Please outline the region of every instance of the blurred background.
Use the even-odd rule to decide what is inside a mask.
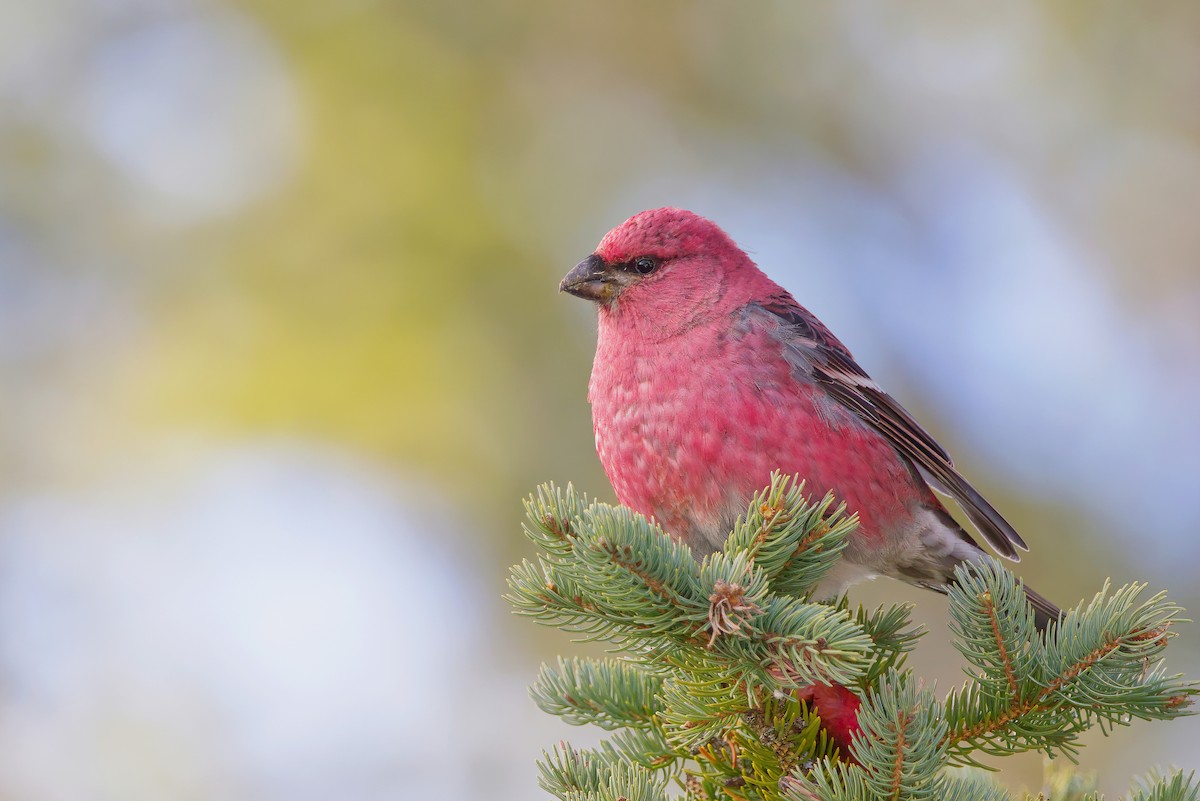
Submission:
[[[559,278],[630,213],[670,203],[711,216],[854,350],[860,362],[926,424],[1034,547],[1019,569],[1032,585],[1067,606],[1113,581],[1144,580],[1200,611],[1200,268],[1200,4],[1014,0],[985,7],[946,3],[518,3],[235,0],[14,0],[0,5],[0,799],[512,799],[537,797],[533,759],[554,741],[597,739],[542,715],[524,695],[539,663],[577,646],[510,614],[501,599],[508,565],[531,552],[520,535],[521,497],[549,478],[612,498],[594,453],[585,389],[594,340],[594,309],[556,292]],[[1154,764],[1200,768],[1200,725],[1182,720],[1091,737],[1080,762],[1114,795]],[[931,631],[912,663],[944,689],[961,680],[962,660],[946,645],[944,600],[884,580],[854,591],[855,601],[912,600]],[[1008,760],[1001,776],[1013,789],[1040,785],[1041,757]],[[1173,650],[1171,667],[1200,676],[1200,633],[1189,628]]]

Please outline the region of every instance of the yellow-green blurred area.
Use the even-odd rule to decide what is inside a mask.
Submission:
[[[1033,547],[1019,570],[1040,591],[1068,607],[1112,580],[1145,580],[1197,611],[1200,510],[1200,5],[1060,2],[944,3],[221,2],[217,0],[9,0],[0,12],[0,799],[511,799],[535,796],[533,759],[557,739],[596,740],[539,713],[523,692],[540,661],[578,646],[509,615],[500,597],[508,564],[530,553],[519,533],[520,497],[548,478],[613,497],[595,458],[585,393],[594,334],[593,309],[556,291],[559,278],[610,228],[641,208],[678,204],[713,218],[850,346],[861,363],[928,426]],[[1114,797],[1152,765],[1200,768],[1200,728],[1188,720],[1090,736],[1081,761]],[[855,601],[913,600],[930,632],[912,664],[944,689],[961,680],[962,661],[947,644],[944,599],[882,580],[854,591]],[[1200,675],[1199,633],[1186,629],[1173,650],[1172,668]],[[1040,786],[1043,766],[1034,755],[1003,764],[1011,788]]]

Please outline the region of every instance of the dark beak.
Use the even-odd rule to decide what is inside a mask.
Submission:
[[[603,259],[599,255],[593,254],[573,268],[562,280],[558,289],[581,298],[599,303],[606,303],[615,296],[619,288]]]

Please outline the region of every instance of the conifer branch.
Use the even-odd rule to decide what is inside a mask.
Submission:
[[[1182,611],[1159,594],[1140,605],[1134,604],[1145,585],[1131,584],[1109,594],[1108,584],[1088,606],[1072,610],[1043,639],[1032,626],[1032,612],[1015,577],[993,560],[958,570],[956,587],[951,591],[951,618],[958,648],[975,668],[967,685],[946,699],[946,715],[955,723],[944,737],[953,760],[962,764],[978,764],[972,752],[1002,756],[1032,749],[1075,757],[1079,735],[1093,725],[1127,725],[1132,717],[1167,719],[1187,713],[1195,687],[1176,676],[1166,677],[1154,666],[1172,633],[1168,629]]]
[[[1154,775],[1139,783],[1140,785],[1128,801],[1200,801],[1200,785],[1192,773],[1184,775],[1182,771],[1176,771],[1165,777]]]
[[[724,549],[725,553],[742,552],[764,570],[777,593],[803,596],[816,586],[837,560],[847,543],[849,534],[857,527],[857,516],[846,516],[844,504],[836,505],[833,494],[828,494],[817,504],[808,504],[803,481],[777,472],[773,474],[771,485],[752,499],[747,515],[738,519]]]
[[[630,762],[608,759],[596,752],[575,750],[565,742],[551,752],[543,754],[543,759],[538,762],[540,787],[563,801],[651,801],[667,801],[664,783],[643,766]]]
[[[803,497],[803,483],[777,474],[738,522],[722,550],[697,563],[691,551],[630,510],[592,502],[571,488],[543,487],[527,501],[526,531],[539,553],[511,569],[508,597],[518,613],[624,650],[620,657],[561,660],[542,669],[530,693],[541,708],[575,725],[591,724],[614,732],[598,749],[578,751],[563,743],[539,761],[541,787],[563,801],[666,800],[675,786],[689,799],[712,801],[844,801],[930,799],[1000,801],[1009,797],[989,776],[951,768],[1029,750],[1074,758],[1083,732],[1095,726],[1107,732],[1134,719],[1169,719],[1189,713],[1196,685],[1166,672],[1161,661],[1183,611],[1160,594],[1141,600],[1145,585],[1106,586],[1041,635],[1019,581],[990,559],[960,569],[950,596],[950,627],[967,666],[968,682],[940,701],[903,664],[923,632],[910,624],[908,605],[850,610],[845,600],[819,604],[808,597],[838,558],[857,522],[827,496],[815,504]],[[1129,801],[1200,801],[1200,789],[1191,776],[1173,775],[1150,779]],[[1045,801],[1090,799],[1080,779],[1052,774]]]
[[[663,710],[659,697],[662,691],[663,677],[627,661],[614,659],[598,660],[560,658],[554,668],[544,665],[529,693],[542,710],[559,716],[572,725],[593,724],[609,730],[621,728],[644,728],[653,725],[655,715]]]

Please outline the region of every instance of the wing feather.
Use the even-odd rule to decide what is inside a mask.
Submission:
[[[955,468],[949,455],[933,438],[897,401],[881,389],[853,359],[849,351],[819,321],[786,293],[759,304],[751,304],[750,310],[770,316],[783,344],[792,351],[794,363],[802,365],[829,396],[883,436],[899,454],[911,462],[931,488],[954,499],[983,538],[1000,554],[1015,561],[1019,560],[1017,549],[1028,550],[1026,543],[1009,523]]]

